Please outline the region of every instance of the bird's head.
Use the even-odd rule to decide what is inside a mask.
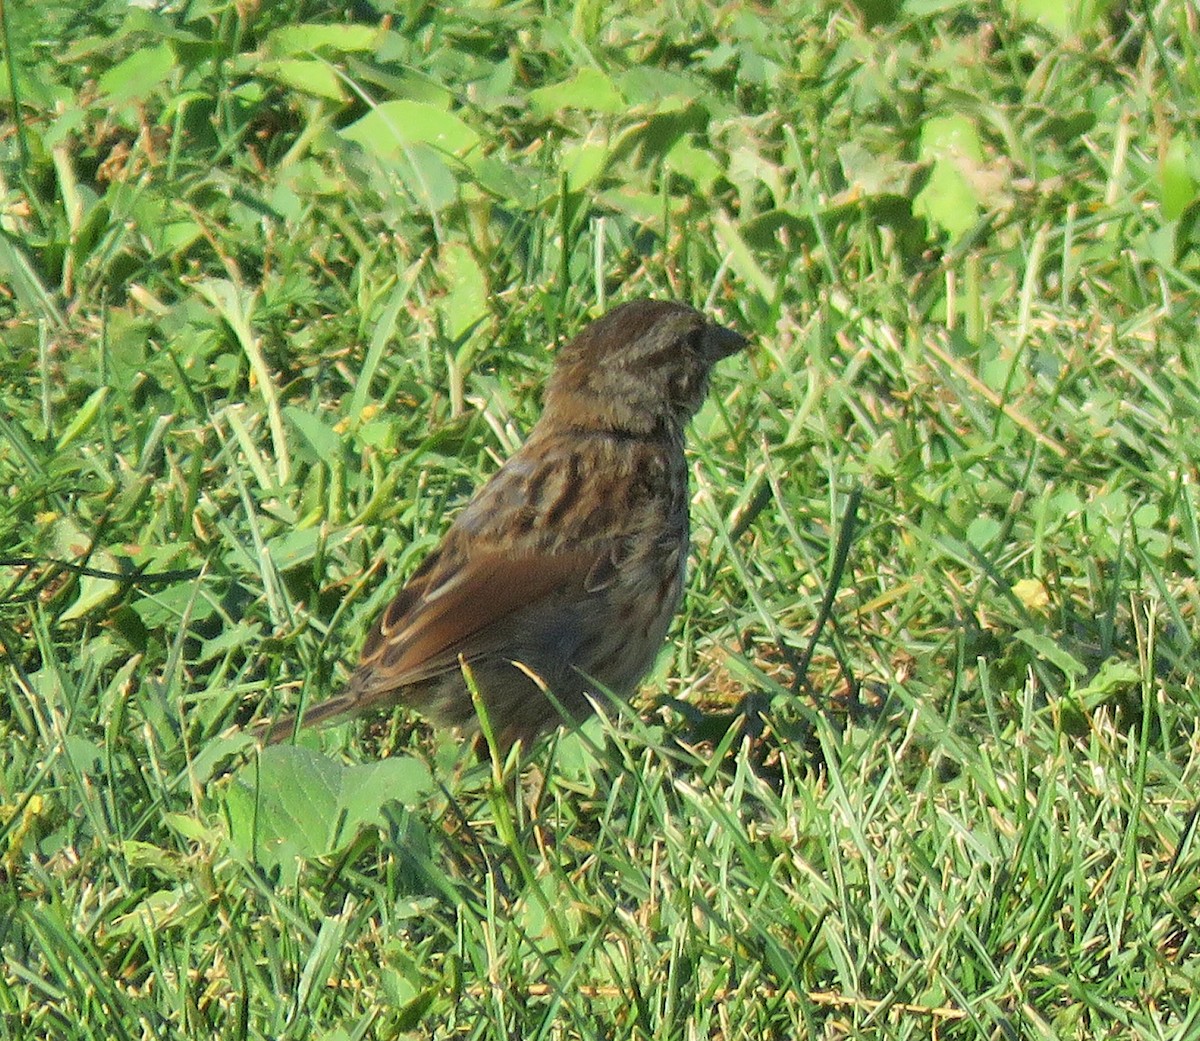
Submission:
[[[739,334],[707,320],[698,310],[678,302],[638,299],[617,307],[590,325],[560,350],[545,396],[544,421],[590,429],[613,429],[644,435],[665,424],[677,430],[700,408],[706,396],[710,371],[715,363],[743,348],[747,341]]]

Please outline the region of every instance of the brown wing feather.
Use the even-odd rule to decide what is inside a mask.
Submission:
[[[458,666],[459,655],[468,661],[500,648],[509,638],[506,625],[514,614],[568,588],[581,589],[597,558],[594,551],[509,557],[497,552],[476,554],[443,577],[443,569],[436,567],[416,581],[422,588],[406,587],[380,619],[366,643],[357,676],[362,675],[361,685],[355,692],[360,708],[377,697]]]
[[[365,642],[360,662],[345,689],[338,695],[307,708],[302,722],[314,726],[344,715],[360,714],[394,698],[398,690],[459,667],[459,655],[468,661],[503,650],[512,637],[507,623],[515,613],[563,590],[583,586],[596,561],[595,551],[552,554],[527,554],[511,558],[496,552],[476,554],[458,567],[450,566],[437,554],[427,559],[379,618]],[[300,721],[294,713],[259,728],[266,743],[276,744],[291,737]]]

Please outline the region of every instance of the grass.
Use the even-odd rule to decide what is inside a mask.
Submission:
[[[99,1038],[1187,1038],[1196,1033],[1199,703],[1196,679],[1200,366],[1196,335],[1200,66],[1193,4],[878,3],[787,11],[748,5],[355,5],[194,5],[152,10],[112,3],[5,7],[0,155],[0,928],[0,1037]],[[369,622],[535,419],[552,345],[608,305],[643,293],[691,300],[755,339],[753,353],[724,363],[692,434],[694,557],[687,601],[658,668],[632,709],[547,741],[515,783],[405,715],[332,729],[258,756],[245,728],[337,688]]]

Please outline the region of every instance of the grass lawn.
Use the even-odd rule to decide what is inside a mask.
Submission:
[[[328,1039],[1193,1038],[1200,1035],[1200,694],[1196,674],[1200,600],[1200,12],[1192,0],[869,0],[805,4],[301,2],[51,3],[0,7],[0,1038],[105,1041],[181,1038]],[[634,707],[547,740],[507,778],[407,713],[332,728],[260,753],[247,728],[337,691],[371,621],[536,419],[553,347],[607,307],[639,295],[686,299],[754,339],[754,350],[723,363],[691,434],[693,557],[686,604]]]

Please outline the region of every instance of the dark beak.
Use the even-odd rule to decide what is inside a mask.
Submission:
[[[718,361],[735,353],[747,346],[748,340],[738,333],[728,328],[712,324],[705,328],[702,344],[705,355],[713,362]]]

